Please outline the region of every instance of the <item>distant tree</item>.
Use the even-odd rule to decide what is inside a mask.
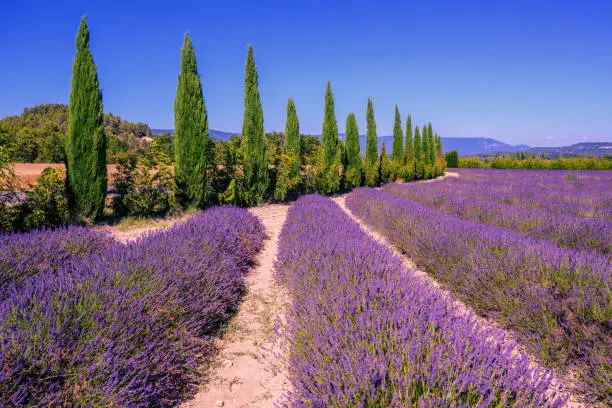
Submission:
[[[394,163],[403,163],[405,159],[403,135],[400,113],[397,105],[396,104],[395,109],[394,129],[393,134],[392,158]]]
[[[422,148],[420,131],[417,125],[415,129],[414,140],[414,159],[415,177],[419,178],[421,174],[423,165],[422,154]]]
[[[332,164],[336,157],[338,146],[338,130],[334,107],[334,100],[331,88],[330,81],[328,81],[325,95],[324,118],[322,133],[322,141],[325,161],[324,162],[325,168]]]
[[[422,142],[422,152],[421,150],[422,160],[423,164],[426,166],[430,164],[430,139],[428,133],[428,129],[426,125],[425,124],[422,128],[422,134],[421,138]]]
[[[72,213],[77,216],[99,218],[103,214],[107,185],[106,152],[106,139],[104,131],[104,118],[102,100],[96,68],[89,46],[89,31],[86,21],[86,17],[82,17],[76,40],[76,55],[73,66],[72,83],[70,97],[70,109],[69,126],[66,144],[67,187],[70,200],[70,205]]]
[[[284,151],[280,156],[277,166],[277,174],[274,192],[274,198],[278,201],[283,201],[294,198],[297,196],[301,182],[301,172],[299,122],[293,100],[290,97],[287,104],[287,115],[285,133]]]
[[[346,174],[347,180],[351,187],[358,186],[361,184],[362,174],[362,158],[360,150],[360,145],[358,127],[354,113],[349,113],[347,117],[346,126],[346,165],[347,163]]]
[[[264,198],[268,184],[268,172],[266,156],[266,142],[264,135],[263,113],[258,86],[258,76],[254,58],[252,46],[249,46],[246,63],[245,76],[245,96],[244,101],[245,107],[242,132],[243,136],[245,177],[245,183],[249,193],[249,202],[253,204],[261,202]]]
[[[406,127],[406,138],[405,147],[406,159],[405,157],[406,164],[411,163],[414,159],[414,145],[413,138],[412,119],[410,113],[407,118]]]
[[[379,180],[378,178],[379,174],[378,167],[379,169],[378,142],[373,104],[373,103],[370,97],[368,100],[366,115],[367,124],[366,143],[366,151],[364,163],[365,182],[369,186],[374,186],[378,184]]]
[[[292,99],[289,97],[287,105],[287,114],[285,130],[285,150],[295,153],[299,158],[300,152],[300,143],[299,122],[297,114],[295,105]]]
[[[368,163],[374,163],[378,158],[378,142],[374,112],[373,103],[370,97],[368,100],[366,116],[367,122],[366,147],[366,154],[365,158]]]
[[[381,185],[389,182],[391,177],[392,169],[392,164],[386,151],[385,143],[383,140],[381,148],[381,154],[378,161],[379,165],[378,172],[378,178]]]
[[[455,168],[459,167],[459,156],[457,150],[454,150],[446,152],[445,156],[446,166],[450,168]]]
[[[436,155],[438,158],[442,158],[443,157],[442,148],[441,136],[436,134]]]
[[[430,164],[434,164],[436,159],[436,153],[437,149],[431,122],[429,122],[428,127],[429,148],[428,155],[429,153],[429,158],[428,160]]]
[[[181,52],[181,64],[174,107],[175,117],[174,149],[175,155],[175,179],[177,185],[184,195],[184,200],[186,205],[202,208],[206,205],[208,194],[207,170],[214,154],[210,140],[207,113],[202,90],[201,81],[198,73],[196,56],[189,34],[185,34],[183,46]]]
[[[322,148],[318,162],[317,190],[322,194],[330,194],[337,191],[340,185],[340,169],[342,152],[339,148],[338,130],[334,107],[334,101],[330,83],[328,80],[325,96],[324,119],[322,133]]]

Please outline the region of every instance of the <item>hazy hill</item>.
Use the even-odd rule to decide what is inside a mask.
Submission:
[[[542,154],[550,156],[570,155],[587,156],[612,156],[612,142],[585,142],[563,147],[537,147],[531,148],[526,152],[533,154]]]

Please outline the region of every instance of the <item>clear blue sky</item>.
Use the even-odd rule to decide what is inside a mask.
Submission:
[[[173,128],[173,104],[179,66],[179,58],[184,32],[190,32],[196,49],[211,128],[228,131],[240,131],[242,118],[244,61],[248,44],[253,44],[258,68],[266,130],[283,130],[287,97],[294,97],[303,133],[321,133],[325,82],[331,79],[340,131],[344,130],[346,114],[355,111],[361,133],[365,133],[365,109],[368,96],[374,99],[379,136],[392,134],[394,104],[399,104],[403,121],[410,112],[417,125],[430,121],[441,135],[456,137],[492,137],[512,144],[561,145],[590,140],[612,140],[612,6],[610,1],[451,1],[333,1],[329,0],[263,1],[77,1],[4,1],[0,18],[0,117],[20,113],[24,107],[43,103],[68,101],[75,36],[81,15],[87,14],[91,32],[91,44],[103,91],[105,111],[158,128]]]

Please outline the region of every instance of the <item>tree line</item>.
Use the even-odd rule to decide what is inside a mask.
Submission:
[[[252,46],[248,46],[244,82],[244,112],[241,135],[232,136],[228,141],[214,141],[210,134],[208,117],[196,55],[190,36],[186,33],[181,51],[181,63],[174,106],[175,125],[173,137],[155,145],[146,154],[117,157],[118,171],[110,191],[112,200],[110,207],[119,215],[131,214],[148,215],[182,207],[202,208],[216,204],[254,205],[268,201],[288,201],[304,193],[332,194],[363,185],[376,186],[395,180],[407,181],[435,177],[442,174],[445,166],[440,136],[434,132],[431,123],[414,128],[409,114],[404,131],[399,110],[396,105],[393,141],[390,156],[384,143],[379,153],[373,102],[369,98],[366,109],[367,125],[365,155],[360,151],[358,126],[353,112],[346,117],[346,137],[344,141],[339,138],[331,83],[327,82],[324,103],[324,116],[321,139],[301,134],[296,105],[290,97],[287,103],[285,132],[265,133],[263,111],[259,91],[259,79]],[[77,34],[64,153],[66,169],[65,192],[71,218],[101,218],[109,208],[107,190],[108,138],[96,66],[89,47],[90,35],[86,17],[82,18]]]

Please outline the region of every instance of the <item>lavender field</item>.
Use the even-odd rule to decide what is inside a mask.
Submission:
[[[200,378],[201,365],[212,351],[212,341],[220,326],[232,316],[244,292],[243,277],[262,245],[265,233],[260,222],[245,210],[231,207],[221,207],[208,210],[186,222],[157,233],[152,233],[127,244],[114,243],[109,236],[78,228],[0,236],[0,277],[0,406],[110,406],[141,407],[174,405],[195,390]]]
[[[531,368],[525,355],[511,353],[514,346],[505,342],[503,331],[481,328],[472,316],[459,313],[436,289],[422,281],[388,249],[363,232],[345,212],[328,198],[317,196],[307,196],[298,200],[290,210],[282,234],[277,266],[278,279],[286,285],[293,300],[282,334],[287,337],[288,370],[293,389],[285,398],[284,407],[371,407],[412,406],[429,407],[452,406],[561,406],[565,399],[548,392],[552,374],[543,370]]]
[[[582,172],[461,170],[459,178],[452,178],[425,184],[388,184],[381,190],[359,189],[347,197],[347,204],[353,213],[382,234],[452,293],[479,313],[516,333],[518,341],[542,363],[569,377],[576,377],[574,390],[593,404],[610,405],[612,392],[612,263],[610,255],[612,196],[612,174],[604,172]]]

